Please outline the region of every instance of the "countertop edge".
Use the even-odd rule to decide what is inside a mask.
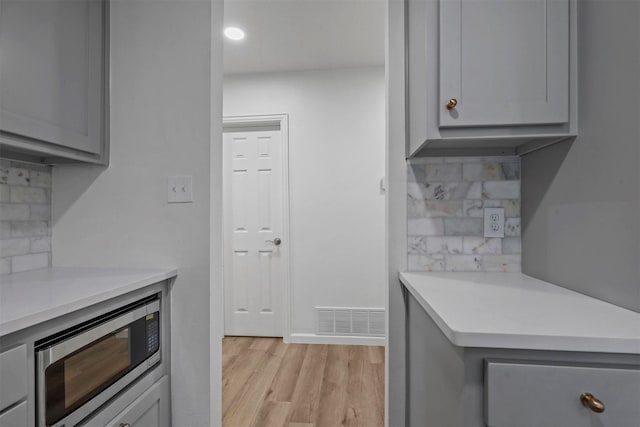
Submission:
[[[0,325],[0,337],[6,336],[13,333],[81,309],[115,298],[156,283],[176,277],[178,274],[178,269],[174,268],[159,273],[153,274],[141,280],[136,281],[115,289],[111,289],[102,293],[96,294],[66,303],[44,311],[8,321]]]
[[[401,283],[405,286],[420,305],[428,314],[451,343],[458,346],[461,346],[454,330],[452,330],[446,322],[441,318],[437,312],[411,283],[409,279],[404,276],[404,272],[399,274]]]
[[[451,328],[447,323],[412,284],[410,279],[405,277],[404,273],[399,273],[400,281],[407,289],[451,343],[459,347],[476,348],[497,348],[523,350],[606,353],[615,354],[640,354],[640,342],[634,339],[616,338],[597,338],[599,344],[593,344],[594,338],[587,338],[561,335],[555,336],[524,334],[500,334],[460,331]],[[544,340],[545,343],[535,344],[537,340]]]

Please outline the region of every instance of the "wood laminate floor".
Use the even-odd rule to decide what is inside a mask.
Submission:
[[[225,337],[223,341],[223,427],[324,427],[347,426],[377,427],[384,425],[384,347],[360,346],[285,344],[280,338]]]

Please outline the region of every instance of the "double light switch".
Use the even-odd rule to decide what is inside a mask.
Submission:
[[[192,189],[192,176],[181,175],[179,176],[168,176],[168,203],[189,203],[193,202]]]

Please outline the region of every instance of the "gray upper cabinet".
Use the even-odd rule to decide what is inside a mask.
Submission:
[[[106,3],[102,0],[3,0],[0,5],[0,140],[3,157],[31,156],[47,163],[62,161],[82,161],[106,164],[105,110],[106,48]]]
[[[485,126],[560,123],[568,123],[569,34],[568,30],[569,14],[568,0],[539,0],[485,1],[447,0],[440,3],[440,64],[439,85],[440,103],[444,108],[440,108],[440,126]],[[446,106],[450,98],[457,99],[457,105],[449,110]]]
[[[575,105],[576,89],[575,57],[576,45],[576,4],[571,0],[408,0],[407,53],[408,57],[409,155],[431,155],[520,154],[575,135],[577,125]]]

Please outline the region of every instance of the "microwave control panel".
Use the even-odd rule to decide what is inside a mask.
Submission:
[[[155,312],[147,315],[146,317],[147,341],[147,354],[149,355],[155,353],[159,348],[160,335],[159,318],[159,312]]]

